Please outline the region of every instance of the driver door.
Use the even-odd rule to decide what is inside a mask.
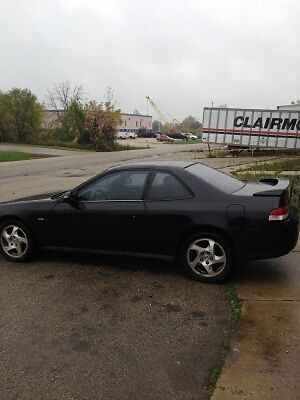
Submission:
[[[86,249],[137,252],[141,251],[143,233],[146,215],[143,194],[149,171],[145,170],[120,170],[110,172],[89,183],[78,190],[76,202],[67,202],[58,203],[53,211],[53,223],[59,227],[59,245],[63,246]]]

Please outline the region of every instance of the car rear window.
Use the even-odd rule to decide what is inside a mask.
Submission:
[[[165,200],[186,199],[191,198],[191,194],[183,184],[176,178],[171,174],[167,172],[156,172],[153,182],[149,191],[149,200]]]
[[[186,168],[187,170],[198,177],[203,181],[224,192],[228,193],[232,193],[242,188],[245,184],[245,183],[231,176],[219,171],[201,164],[194,164]]]

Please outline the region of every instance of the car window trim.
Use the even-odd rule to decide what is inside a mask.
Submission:
[[[80,203],[97,203],[120,202],[124,203],[125,202],[144,202],[144,200],[142,199],[134,200],[130,199],[124,200],[116,199],[114,200],[104,199],[102,200],[80,200]]]
[[[181,180],[174,172],[167,169],[156,169],[151,171],[151,180],[147,188],[147,192],[145,194],[144,201],[169,201],[188,200],[193,199],[195,196],[194,192],[189,188],[186,183]],[[191,197],[181,198],[175,198],[169,199],[171,198],[159,199],[152,199],[148,197],[156,174],[160,172],[167,173],[171,175],[181,183],[191,195]]]

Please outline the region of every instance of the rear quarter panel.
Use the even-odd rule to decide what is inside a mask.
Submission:
[[[249,259],[259,258],[261,255],[276,253],[276,248],[282,239],[282,224],[274,223],[268,220],[270,211],[278,206],[279,202],[279,198],[275,197],[237,196],[232,196],[237,203],[243,204],[245,209],[245,214],[244,218],[236,228],[233,234],[238,245],[238,248],[242,258]]]

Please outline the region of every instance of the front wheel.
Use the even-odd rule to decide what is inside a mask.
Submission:
[[[224,281],[227,277],[231,269],[232,257],[230,247],[226,240],[225,240],[218,235],[210,233],[206,233],[202,234],[198,234],[193,236],[188,239],[183,247],[181,257],[183,263],[188,273],[195,279],[203,282],[214,283]]]
[[[33,252],[33,241],[32,236],[28,229],[21,222],[17,221],[8,221],[0,226],[0,250],[4,257],[11,261],[19,262],[27,260],[31,256]]]

